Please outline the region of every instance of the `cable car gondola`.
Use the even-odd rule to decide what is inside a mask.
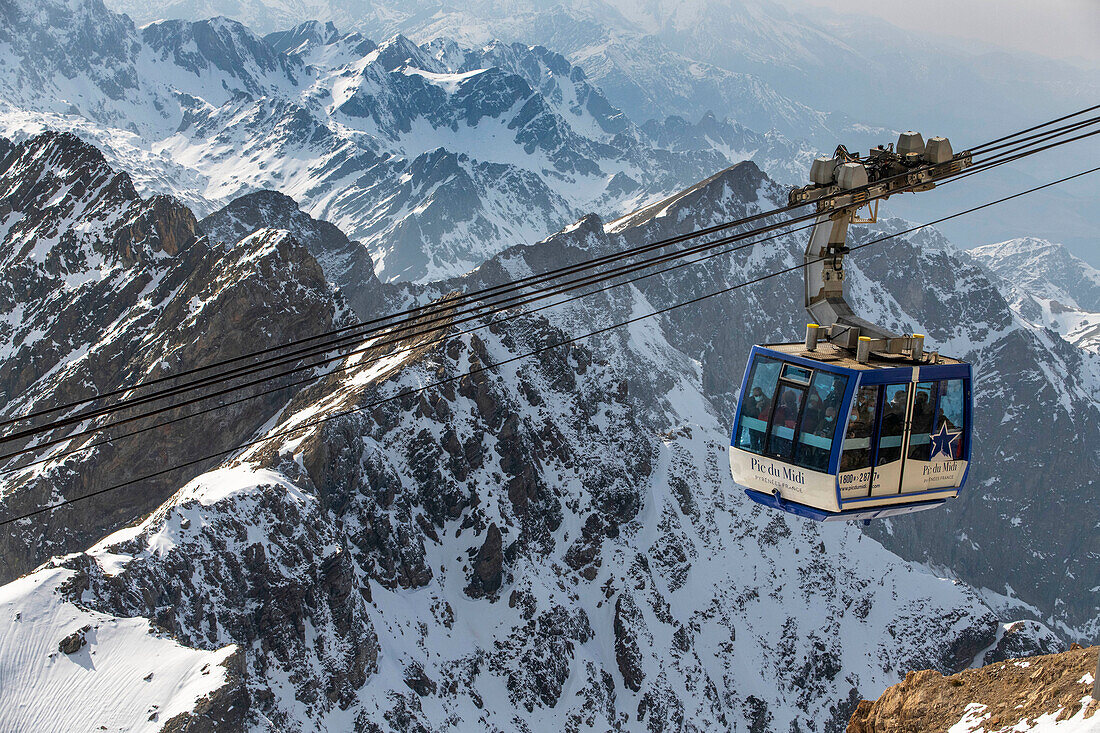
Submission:
[[[843,260],[848,224],[875,221],[857,218],[858,209],[896,192],[932,189],[937,178],[957,172],[971,163],[969,153],[954,155],[946,138],[933,138],[926,147],[917,133],[904,133],[895,150],[878,147],[865,159],[838,148],[835,158],[818,158],[811,170],[811,185],[790,192],[791,204],[818,199],[818,216],[805,253],[806,307],[816,322],[808,325],[804,342],[753,346],[743,379],[730,448],[731,474],[755,502],[816,520],[866,520],[939,507],[963,489],[970,463],[972,412],[972,371],[969,363],[925,351],[923,335],[895,335],[855,315],[845,299]]]

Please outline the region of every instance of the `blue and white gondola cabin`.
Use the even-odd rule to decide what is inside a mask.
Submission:
[[[817,520],[865,520],[934,508],[957,496],[966,479],[971,451],[972,397],[970,364],[937,355],[933,363],[918,363],[900,356],[877,353],[859,362],[851,351],[824,341],[810,351],[804,343],[758,346],[752,349],[743,382],[730,449],[730,467],[736,481],[747,489],[748,496],[759,503]]]

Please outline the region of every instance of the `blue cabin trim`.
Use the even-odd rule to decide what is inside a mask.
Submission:
[[[971,450],[974,431],[973,412],[973,380],[971,364],[966,364],[966,373],[964,381],[965,398],[964,402],[965,426],[966,425],[963,452],[963,457],[966,461],[966,465],[959,488],[966,485],[971,464]]]
[[[890,506],[883,506],[864,509],[843,510],[839,512],[830,512],[783,499],[777,495],[746,489],[745,492],[754,502],[816,521],[866,521],[877,518],[885,518],[940,507],[946,503],[945,499],[909,503]]]
[[[742,393],[745,388],[754,358],[760,355],[811,369],[850,376],[858,375],[864,385],[873,385],[893,383],[907,383],[912,381],[913,368],[919,368],[920,381],[925,381],[966,378],[972,378],[972,369],[970,364],[953,364],[909,365],[894,367],[882,367],[867,369],[853,369],[795,355],[776,351],[765,346],[754,345],[751,350],[741,385]]]

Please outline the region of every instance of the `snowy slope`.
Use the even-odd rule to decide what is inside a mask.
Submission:
[[[195,709],[199,701],[223,690],[229,681],[237,649],[232,645],[209,651],[185,648],[154,628],[146,618],[113,617],[65,600],[64,585],[72,585],[76,575],[73,571],[51,566],[0,587],[0,701],[0,731],[57,730],[89,732],[101,730],[159,731],[179,716],[180,720]],[[77,636],[74,651],[61,651],[58,646],[72,634]]]

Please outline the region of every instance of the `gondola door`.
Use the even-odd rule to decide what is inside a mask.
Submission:
[[[888,384],[883,387],[875,449],[874,466],[871,476],[870,497],[897,495],[901,491],[907,428],[912,400],[910,384],[905,384]]]
[[[864,499],[869,496],[871,475],[875,452],[875,437],[879,419],[880,386],[876,385],[864,385],[857,389],[851,406],[843,444],[838,476],[842,501]]]

